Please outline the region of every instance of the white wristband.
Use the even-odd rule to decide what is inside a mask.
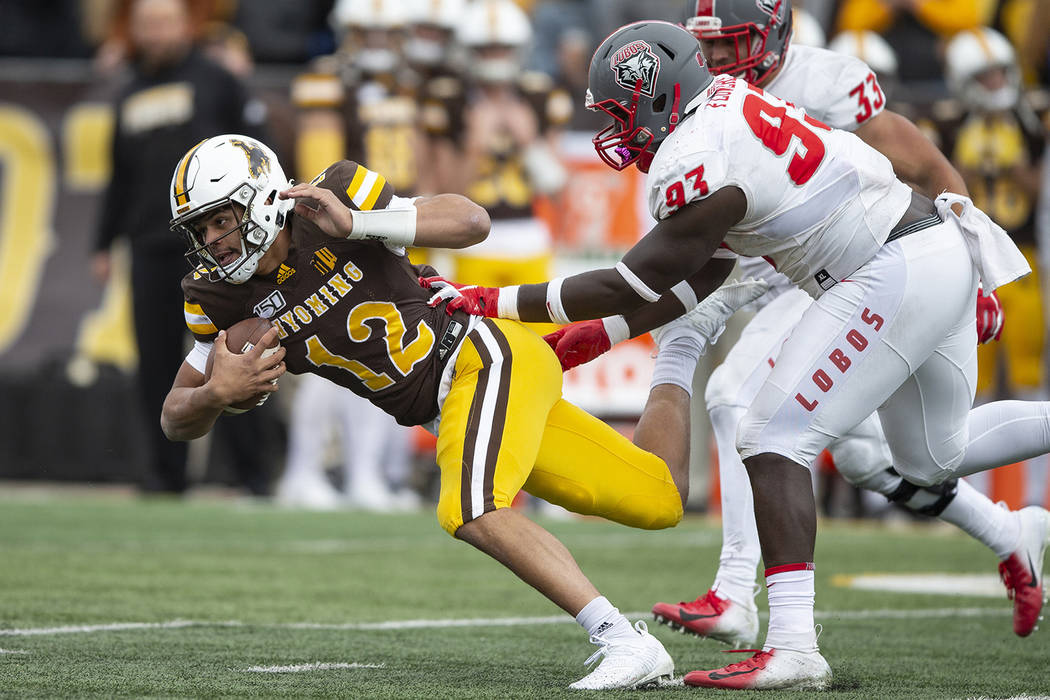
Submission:
[[[563,324],[568,324],[572,322],[568,317],[563,306],[561,296],[561,287],[565,277],[560,277],[548,282],[546,298],[546,305],[550,320],[556,323]]]
[[[679,300],[683,305],[685,312],[691,311],[698,303],[697,297],[694,291],[687,281],[683,280],[672,287],[671,291]]]
[[[347,238],[353,240],[367,239],[380,241],[400,246],[410,246],[414,244],[416,235],[416,210],[413,206],[405,209],[384,209],[364,211],[351,210],[352,222],[352,229]]]
[[[622,314],[601,319],[610,342],[610,346],[614,346],[621,342],[628,340],[630,337],[630,331],[627,323]]]
[[[520,320],[517,304],[517,300],[519,288],[518,284],[513,286],[500,287],[499,290],[497,306],[497,314],[499,318],[516,320]]]

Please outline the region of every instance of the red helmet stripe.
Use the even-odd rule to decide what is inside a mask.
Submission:
[[[698,16],[710,16],[714,15],[714,8],[715,0],[697,0],[697,5],[695,15]]]

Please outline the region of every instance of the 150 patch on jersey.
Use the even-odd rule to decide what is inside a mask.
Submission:
[[[276,316],[278,311],[286,305],[285,299],[280,291],[276,290],[254,306],[253,310],[257,316],[264,318],[272,318]]]

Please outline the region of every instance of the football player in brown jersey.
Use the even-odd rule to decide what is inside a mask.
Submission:
[[[437,514],[443,529],[494,557],[576,619],[598,645],[599,667],[571,687],[588,689],[645,686],[673,673],[673,661],[640,621],[634,627],[585,577],[566,548],[549,533],[509,505],[520,489],[579,513],[596,515],[637,528],[668,528],[680,521],[687,485],[691,367],[669,379],[660,362],[688,366],[675,347],[663,347],[648,401],[631,442],[608,425],[562,399],[562,372],[553,350],[537,335],[516,321],[483,319],[427,305],[431,295],[417,281],[434,269],[410,264],[404,252],[406,245],[462,248],[485,238],[490,223],[485,210],[463,196],[448,194],[408,199],[396,197],[383,176],[351,161],[336,162],[309,183],[290,186],[272,150],[251,138],[224,134],[199,143],[178,164],[171,184],[172,228],[185,234],[196,268],[183,280],[187,322],[196,340],[165,402],[160,423],[171,440],[189,440],[207,433],[227,405],[276,388],[273,383],[286,371],[318,374],[368,399],[406,425],[428,425],[436,433],[441,485]],[[251,315],[270,318],[283,347],[267,359],[260,355],[270,336],[242,355],[226,349],[224,329]],[[689,345],[692,324],[666,325],[663,337]],[[205,381],[205,362],[215,352],[211,377]]]

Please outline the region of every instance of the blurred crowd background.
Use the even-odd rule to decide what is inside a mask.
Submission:
[[[590,141],[604,122],[583,107],[588,65],[596,44],[620,25],[643,18],[684,22],[697,4],[681,0],[0,0],[0,479],[134,484],[147,492],[180,494],[201,484],[221,484],[291,506],[388,510],[420,507],[437,496],[432,439],[425,431],[400,427],[368,403],[315,377],[286,377],[275,399],[248,413],[223,418],[214,434],[187,446],[168,443],[159,432],[159,407],[187,347],[179,279],[187,271],[182,240],[168,231],[167,185],[178,158],[201,138],[224,132],[248,133],[272,145],[295,180],[308,180],[341,157],[356,160],[384,175],[400,194],[462,192],[490,210],[494,228],[488,242],[465,252],[411,251],[457,281],[490,285],[525,283],[611,263],[650,227],[641,173],[618,174],[599,163]],[[795,41],[859,56],[875,70],[889,106],[917,123],[963,173],[975,201],[1016,239],[1037,273],[999,290],[1008,319],[1000,342],[981,346],[979,399],[1047,399],[1047,266],[1050,253],[1050,159],[1045,157],[1050,114],[1050,3],[1045,0],[795,0]],[[638,339],[566,375],[566,396],[628,432],[645,400],[652,359],[648,339]],[[1012,506],[1050,503],[1045,457],[979,478],[974,485]],[[831,459],[822,459],[814,476],[825,515],[884,515],[886,504],[861,496],[836,477]],[[717,509],[717,472],[702,405],[695,407],[693,510]],[[699,387],[719,360],[717,348],[696,373]],[[728,349],[748,316],[742,314],[718,344]]]

